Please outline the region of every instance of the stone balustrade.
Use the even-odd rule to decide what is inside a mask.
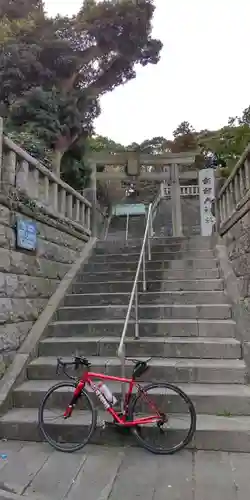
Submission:
[[[93,234],[93,203],[64,182],[52,172],[22,149],[3,133],[3,122],[0,117],[0,378],[33,325],[46,305],[48,300],[57,289],[58,285],[82,253],[85,246]],[[32,221],[36,230],[36,239],[35,248],[29,250],[25,247],[18,245],[17,230],[17,222],[21,220]],[[103,225],[104,215],[97,212],[100,220],[99,226]]]
[[[89,237],[91,233],[91,203],[77,191],[63,181],[38,161],[18,146],[8,137],[3,135],[1,147],[2,151],[0,164],[1,170],[1,180],[0,191],[8,196],[12,191],[17,196],[26,197],[34,202],[47,215],[61,219],[66,223],[70,223],[73,228],[79,232],[83,232]]]
[[[245,150],[235,166],[231,174],[219,192],[216,197],[216,208],[217,230],[222,237],[226,233],[249,212],[250,206],[250,144]]]
[[[199,196],[199,186],[197,185],[184,185],[180,187],[181,196],[188,196],[186,197],[195,196]],[[171,187],[167,185],[162,184],[162,196],[165,197],[169,197],[171,194]]]

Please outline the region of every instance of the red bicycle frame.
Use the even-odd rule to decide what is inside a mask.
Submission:
[[[125,378],[102,374],[93,372],[85,371],[82,377],[76,387],[71,401],[64,414],[65,419],[70,417],[77,401],[86,385],[90,386],[93,391],[102,403],[106,411],[111,414],[117,424],[127,427],[131,427],[161,421],[163,416],[152,402],[148,398],[142,387],[132,378]],[[110,380],[108,381],[127,383],[129,386],[125,398],[124,406],[125,410],[121,416],[112,407],[112,406],[106,399],[98,387],[92,379],[105,380]],[[132,421],[128,419],[128,408],[134,385],[143,395],[143,396],[149,405],[156,414],[151,416],[136,419]]]

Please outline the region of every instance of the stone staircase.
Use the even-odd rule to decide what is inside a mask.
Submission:
[[[200,235],[200,213],[199,200],[191,197],[181,197],[182,219],[182,228],[184,236],[196,235]],[[158,206],[155,218],[154,219],[154,229],[156,236],[161,237],[167,237],[172,236],[172,210],[171,206],[172,204],[171,200],[166,198],[162,198]]]
[[[113,216],[111,219],[108,231],[107,239],[112,241],[112,238],[119,239],[122,241],[124,241],[126,233],[127,216]],[[145,224],[146,222],[145,215],[130,215],[129,219],[128,232],[128,239],[139,238],[143,238],[145,230]]]
[[[191,238],[161,238],[153,240],[152,261],[147,263],[148,291],[143,293],[140,281],[139,307],[140,327],[140,340],[134,340],[134,319],[129,322],[126,355],[133,357],[153,357],[150,370],[144,376],[143,380],[169,381],[180,385],[190,396],[195,404],[198,416],[197,429],[194,445],[197,449],[217,449],[229,451],[250,451],[250,389],[246,384],[246,368],[242,357],[241,346],[235,335],[235,324],[231,316],[231,308],[223,289],[223,283],[210,239],[195,236]],[[47,389],[56,382],[56,356],[71,357],[76,351],[89,357],[94,371],[101,371],[114,375],[120,374],[120,363],[116,355],[137,265],[141,244],[141,239],[134,239],[126,246],[121,242],[99,242],[91,258],[77,277],[70,294],[65,297],[64,305],[58,310],[53,322],[49,326],[46,337],[40,342],[38,356],[27,367],[27,379],[13,391],[13,406],[0,420],[0,436],[8,439],[41,440],[37,427],[37,408]],[[109,426],[103,429],[101,425],[104,415],[100,408],[100,418],[97,431],[94,436],[94,442],[111,444],[129,442],[132,437],[122,435]],[[111,383],[109,387],[120,398],[120,387]],[[128,360],[126,365],[127,375],[131,374],[132,364]],[[84,420],[73,424],[84,426]],[[67,394],[62,394],[66,406]]]

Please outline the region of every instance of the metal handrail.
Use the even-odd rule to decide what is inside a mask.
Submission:
[[[146,283],[146,244],[148,241],[148,259],[151,260],[151,248],[152,226],[152,208],[153,204],[149,204],[147,219],[143,241],[140,254],[136,272],[132,290],[129,303],[128,308],[120,341],[117,353],[121,361],[121,374],[122,378],[125,378],[125,348],[124,344],[126,336],[128,324],[130,318],[132,307],[135,300],[135,338],[138,339],[139,337],[138,307],[138,282],[139,276],[141,269],[141,265],[143,268],[143,290],[146,291],[147,284]],[[124,402],[125,391],[125,387],[122,383],[122,388],[123,400]]]
[[[128,241],[128,237],[129,223],[129,212],[127,212],[126,221],[126,229],[125,238],[126,242]]]
[[[134,281],[127,313],[125,320],[124,326],[118,350],[118,357],[121,351],[121,347],[124,343],[127,327],[132,307],[135,296],[137,290],[139,274],[141,269],[141,265],[143,264],[143,290],[146,291],[146,284],[145,261],[145,250],[147,239],[150,243],[151,231],[152,203],[149,206],[147,219],[142,246],[140,254],[136,272]],[[138,337],[137,333],[135,333],[135,337]],[[149,256],[149,260],[151,260],[151,256]],[[149,246],[151,246],[150,244],[149,242]]]
[[[162,191],[161,188],[153,203],[149,204],[144,235],[136,272],[125,321],[118,349],[117,354],[121,362],[121,377],[125,379],[125,345],[124,345],[129,321],[134,301],[135,301],[135,339],[139,339],[139,324],[138,301],[138,282],[141,266],[143,266],[143,291],[146,291],[147,287],[146,276],[146,244],[147,242],[148,254],[148,260],[151,261],[151,240],[154,235],[153,226],[154,215],[155,215],[157,208],[162,198]],[[125,399],[126,388],[124,383],[122,383],[122,400],[124,405]]]
[[[162,188],[162,183],[159,192],[154,201],[152,207],[152,215],[151,220],[153,225],[153,222],[156,215],[156,210],[158,206],[162,199],[163,197],[164,199],[164,194]],[[152,237],[153,235],[153,226],[152,228]]]

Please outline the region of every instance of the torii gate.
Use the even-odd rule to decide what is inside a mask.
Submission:
[[[167,181],[170,186],[171,191],[173,235],[178,237],[183,235],[182,230],[182,219],[180,189],[180,180],[197,181],[198,175],[198,171],[191,168],[199,154],[199,151],[180,153],[165,153],[161,155],[144,154],[137,151],[128,151],[119,153],[105,152],[94,153],[89,157],[88,161],[91,167],[91,181],[92,201],[94,206],[96,202],[96,184],[97,180],[105,180],[132,181],[157,181],[162,182]],[[108,172],[98,172],[98,166],[112,166],[124,166],[124,172],[120,171]],[[161,171],[148,171],[142,170],[141,166],[151,166],[161,168]],[[181,171],[180,167],[191,167],[187,170]]]

